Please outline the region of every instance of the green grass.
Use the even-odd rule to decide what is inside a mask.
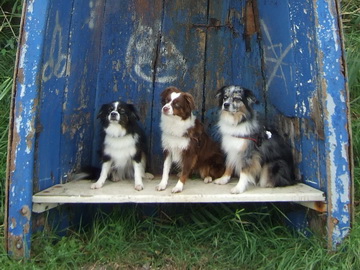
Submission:
[[[4,212],[4,198],[6,167],[6,161],[7,155],[9,112],[11,100],[11,92],[13,80],[14,65],[18,40],[19,25],[21,14],[21,10],[20,1],[11,1],[1,0],[0,11],[0,91],[0,188],[1,192],[0,193],[0,224],[2,224]]]
[[[187,205],[180,214],[163,213],[161,218],[142,217],[138,215],[140,211],[135,206],[126,208],[120,207],[109,215],[98,213],[91,225],[80,230],[71,232],[69,236],[61,238],[47,231],[39,233],[34,236],[33,247],[33,255],[31,261],[24,262],[20,265],[16,262],[9,265],[23,269],[74,269],[82,267],[86,269],[150,269],[186,269],[305,269],[360,269],[360,260],[359,237],[351,237],[344,242],[337,253],[328,252],[324,247],[324,240],[316,237],[308,238],[300,234],[294,237],[294,233],[282,224],[281,219],[273,219],[282,215],[274,212],[273,208],[267,208],[260,212],[236,212],[228,206],[222,205],[211,206]],[[352,230],[352,235],[360,235],[360,227]]]
[[[277,208],[264,206],[254,212],[242,211],[231,205],[195,205],[177,207],[178,213],[174,212],[172,206],[158,206],[158,214],[153,217],[146,216],[146,211],[140,206],[116,207],[110,215],[97,211],[92,222],[72,231],[65,237],[59,237],[53,231],[45,230],[33,235],[32,258],[26,262],[11,260],[7,257],[4,246],[0,244],[0,268],[5,269],[151,269],[206,269],[346,269],[360,269],[360,225],[360,210],[358,205],[355,210],[355,224],[349,236],[341,245],[337,253],[327,251],[325,240],[319,236],[308,237],[290,230],[284,223],[283,215]],[[0,12],[0,177],[0,240],[4,239],[4,228],[3,224],[5,168],[7,147],[8,117],[13,72],[21,6],[21,1],[2,0]],[[342,0],[344,15],[348,72],[351,101],[351,109],[355,171],[355,183],[356,191],[360,185],[360,9],[360,0]],[[359,201],[360,195],[358,190],[355,197]]]
[[[345,44],[347,56],[347,60],[348,72],[351,106],[352,132],[352,137],[354,161],[355,187],[360,187],[360,0],[348,0],[343,2],[344,17],[343,15],[345,38]],[[355,189],[356,198],[360,199],[360,188]]]

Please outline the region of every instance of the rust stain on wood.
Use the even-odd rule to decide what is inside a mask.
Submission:
[[[316,133],[321,140],[324,140],[325,137],[324,132],[323,116],[322,111],[322,107],[317,96],[315,96],[311,99],[310,103],[311,109],[311,117],[313,120],[315,124]]]
[[[249,52],[251,51],[251,39],[254,34],[259,32],[258,16],[255,1],[251,0],[246,1],[245,12],[245,17],[244,21],[245,27],[245,34],[244,32],[245,39],[246,51]]]

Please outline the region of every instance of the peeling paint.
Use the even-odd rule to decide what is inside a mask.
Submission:
[[[345,79],[342,75],[342,67],[339,60],[342,56],[340,49],[339,33],[336,7],[336,3],[323,0],[317,0],[316,3],[319,18],[317,22],[323,27],[317,27],[318,42],[322,55],[323,80],[322,85],[326,85],[325,102],[325,125],[326,145],[328,153],[327,166],[329,182],[328,191],[328,198],[330,206],[329,211],[329,223],[328,221],[329,238],[331,242],[330,247],[335,248],[349,232],[351,224],[351,216],[350,209],[346,206],[351,204],[351,194],[350,163],[348,153],[343,149],[348,145],[349,135],[349,130],[346,117],[348,108],[344,96],[344,89],[346,89]],[[337,219],[336,223],[330,222]]]

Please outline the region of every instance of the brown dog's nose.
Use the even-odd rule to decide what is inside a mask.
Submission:
[[[163,112],[166,113],[169,111],[169,107],[165,106],[163,108]]]

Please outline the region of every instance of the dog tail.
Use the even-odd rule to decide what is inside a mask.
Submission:
[[[89,166],[83,168],[78,172],[72,174],[70,178],[71,181],[84,180],[82,179],[91,180],[96,180],[99,178],[101,171],[101,169],[96,167]]]
[[[292,167],[287,161],[283,160],[277,160],[267,164],[268,168],[269,179],[271,179],[271,184],[275,187],[279,187],[293,185],[297,183],[298,183],[298,181],[294,173],[294,171]]]

